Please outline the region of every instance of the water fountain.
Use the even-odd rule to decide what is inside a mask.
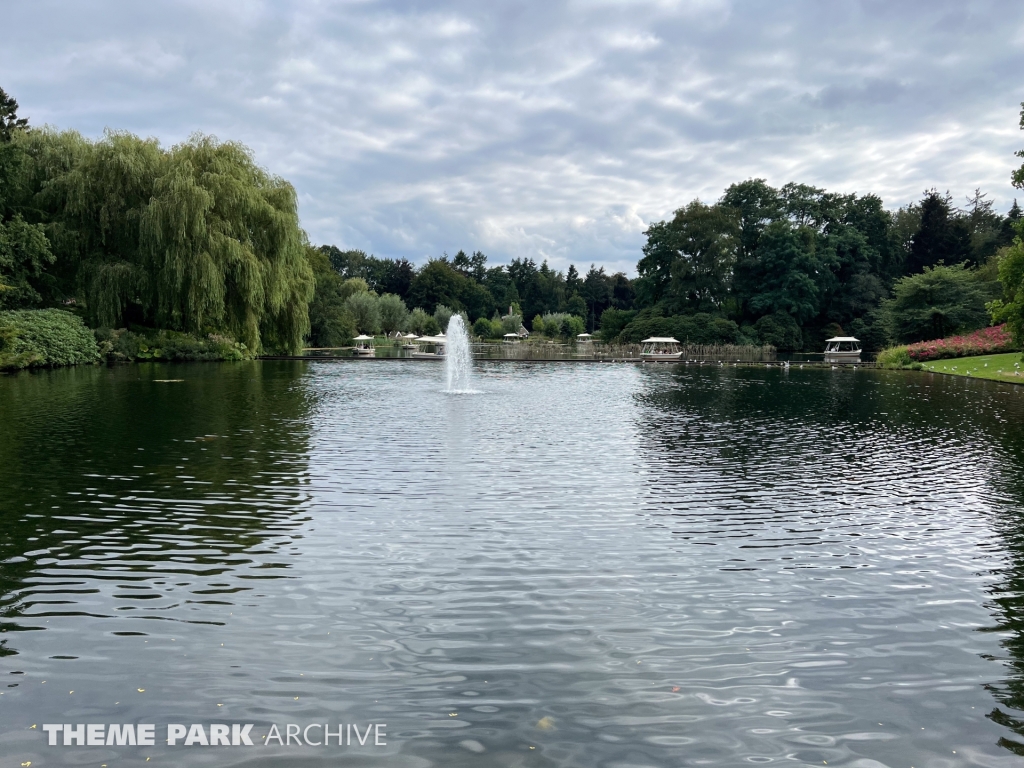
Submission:
[[[452,393],[462,393],[471,391],[470,383],[472,360],[469,339],[464,320],[460,315],[456,314],[450,318],[447,333],[447,348],[445,360],[445,369],[447,381],[447,392]]]

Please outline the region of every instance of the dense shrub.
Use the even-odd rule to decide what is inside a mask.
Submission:
[[[586,330],[585,322],[582,317],[565,312],[558,312],[545,314],[534,319],[533,326],[533,334],[538,337],[542,335],[552,339],[560,338],[564,339],[575,340],[576,336]]]
[[[802,348],[803,342],[801,330],[794,318],[784,311],[778,311],[772,314],[763,316],[757,320],[754,326],[759,340],[762,344],[771,345],[784,352],[793,352]]]
[[[143,333],[124,330],[99,329],[95,332],[101,354],[110,362],[143,361],[147,360],[166,361],[226,361],[247,359],[252,356],[245,345],[225,336],[210,334],[205,338],[199,338],[187,334],[170,331],[152,331]]]
[[[99,362],[100,356],[93,335],[78,316],[66,311],[55,309],[41,310],[24,310],[0,312],[0,371],[39,366],[73,365]]]
[[[883,350],[877,355],[876,362],[880,367],[894,369],[904,369],[908,368],[919,369],[922,367],[920,362],[915,362],[910,356],[906,346],[895,346]]]
[[[416,307],[410,313],[406,325],[409,331],[419,336],[423,335],[427,332],[428,322],[431,318],[422,308]]]
[[[930,360],[992,354],[1014,351],[1020,348],[1014,342],[1006,324],[978,330],[973,333],[911,344],[906,347],[909,357],[913,360],[921,362]]]
[[[713,344],[741,344],[746,342],[741,333],[739,327],[734,321],[704,313],[663,317],[659,316],[652,310],[644,309],[619,332],[618,340],[623,343],[637,343],[648,337],[657,336],[668,336],[673,337],[684,343],[712,345]],[[602,336],[605,330],[602,316]]]
[[[481,317],[473,325],[473,334],[481,338],[490,338],[492,333],[492,325],[489,319]]]

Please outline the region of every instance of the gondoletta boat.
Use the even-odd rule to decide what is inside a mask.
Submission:
[[[679,360],[682,354],[678,340],[671,337],[651,337],[646,339],[642,340],[641,359],[645,361],[668,361]]]
[[[859,340],[853,337],[834,337],[826,340],[826,349],[824,353],[824,360],[826,363],[849,362],[861,362],[861,351]]]
[[[353,339],[354,343],[353,354],[358,357],[375,357],[375,350],[373,344],[373,337],[361,334]]]
[[[446,338],[442,335],[438,336],[423,336],[415,339],[417,344],[430,345],[434,345],[434,351],[430,352],[424,351],[418,346],[412,354],[412,358],[423,359],[444,360],[446,355]]]

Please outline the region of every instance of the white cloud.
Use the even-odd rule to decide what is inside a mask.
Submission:
[[[631,270],[639,256],[645,227],[696,197],[712,201],[732,182],[759,175],[778,185],[793,179],[841,191],[878,192],[894,208],[933,186],[964,196],[979,185],[1004,208],[1015,194],[1008,181],[1016,147],[1024,143],[1016,127],[1022,84],[1024,6],[1004,0],[967,4],[945,0],[910,6],[875,0],[831,4],[808,0],[761,4],[727,2],[477,2],[442,0],[423,12],[405,3],[154,2],[129,6],[111,1],[87,4],[53,0],[5,8],[6,44],[0,52],[4,83],[33,122],[77,128],[94,137],[109,125],[176,143],[197,129],[250,144],[262,165],[291,180],[299,191],[303,222],[313,240],[418,260],[447,251],[482,249],[497,263],[521,256]]]

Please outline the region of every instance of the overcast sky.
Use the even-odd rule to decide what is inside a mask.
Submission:
[[[494,264],[525,255],[557,267],[601,265],[633,274],[646,227],[693,199],[715,200],[731,182],[760,176],[777,185],[793,180],[838,191],[880,194],[890,208],[918,199],[925,188],[949,189],[958,202],[979,185],[1004,210],[1016,194],[1008,180],[1024,138],[1017,126],[1024,85],[1024,2],[853,0],[501,2],[322,2],[54,2],[3,0],[0,4],[0,86],[16,97],[29,121],[100,136],[105,127],[128,130],[172,145],[196,131],[245,142],[267,169],[290,180],[298,191],[302,223],[312,241],[422,262],[443,252],[483,250]]]

